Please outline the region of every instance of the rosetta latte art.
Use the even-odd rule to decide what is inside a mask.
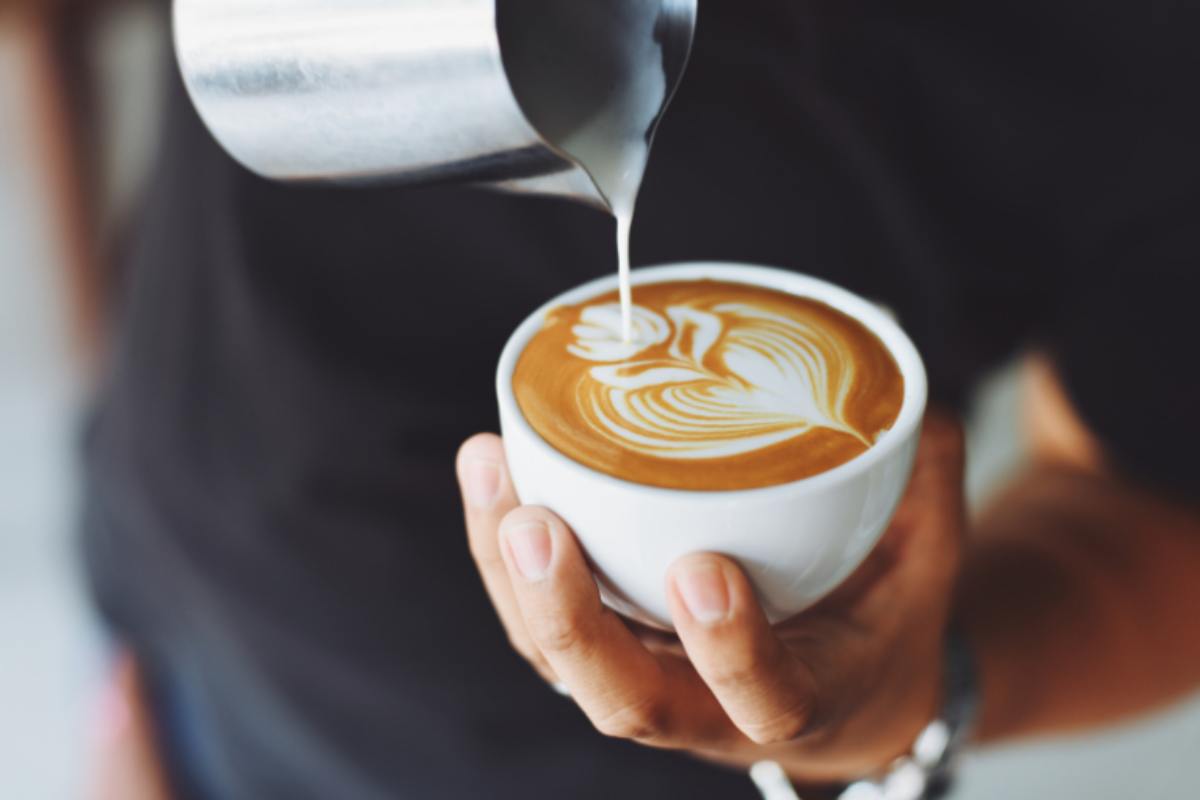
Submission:
[[[895,420],[903,397],[903,381],[895,362],[879,340],[860,323],[821,303],[756,287],[710,280],[638,286],[632,320],[633,337],[625,341],[620,303],[610,294],[576,306],[555,309],[521,356],[513,380],[518,402],[531,425],[554,447],[586,465],[626,479],[657,486],[709,490],[773,485],[825,471],[867,450]]]
[[[664,316],[636,306],[634,341],[623,342],[619,304],[597,304],[584,309],[568,352],[580,358],[605,363],[591,368],[579,387],[578,403],[593,432],[627,449],[659,457],[698,459],[732,456],[767,447],[819,427],[843,432],[870,446],[869,433],[855,430],[844,418],[843,410],[854,376],[854,365],[847,346],[822,328],[742,303],[720,303],[707,310],[690,305],[669,305]],[[670,339],[666,356],[637,357],[647,349]]]

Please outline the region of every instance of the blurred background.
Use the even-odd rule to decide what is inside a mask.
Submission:
[[[71,336],[73,308],[65,264],[71,258],[43,175],[34,171],[39,149],[38,98],[23,27],[0,8],[0,798],[51,800],[87,797],[88,746],[97,694],[106,672],[105,641],[89,610],[75,562],[73,543],[76,503],[74,457],[87,395],[86,369]],[[1076,740],[1034,743],[974,755],[956,797],[963,800],[1180,798],[1200,796],[1200,782],[1188,767],[1200,748],[1200,699],[1162,715],[1104,735]],[[92,65],[104,90],[95,132],[106,153],[98,183],[107,229],[129,211],[154,153],[156,98],[163,64],[157,31],[166,21],[133,3],[107,17],[93,46]],[[970,492],[977,504],[1022,458],[1016,426],[1016,383],[1013,369],[996,374],[978,398],[970,435]]]

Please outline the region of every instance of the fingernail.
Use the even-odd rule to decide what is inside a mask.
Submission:
[[[711,624],[723,619],[729,614],[729,598],[727,585],[723,572],[719,566],[713,563],[699,562],[681,567],[676,573],[675,578],[676,587],[684,603],[692,617],[702,624]]]
[[[473,509],[488,510],[494,506],[498,498],[500,487],[500,467],[498,463],[483,459],[477,459],[469,462],[465,467],[464,474],[465,491],[468,502]]]
[[[552,542],[548,529],[543,522],[526,522],[504,530],[504,534],[509,546],[515,565],[525,579],[531,581],[543,580],[548,571],[552,554]]]

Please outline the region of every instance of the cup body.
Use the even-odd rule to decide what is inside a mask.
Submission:
[[[634,484],[588,468],[554,449],[527,422],[515,398],[511,382],[518,359],[551,308],[578,303],[616,289],[616,276],[599,279],[555,298],[529,317],[513,334],[501,357],[497,380],[501,422],[510,473],[521,502],[551,508],[572,528],[590,559],[606,602],[616,610],[641,622],[667,629],[671,627],[665,588],[666,569],[679,558],[693,552],[718,552],[735,558],[747,572],[771,621],[777,623],[809,607],[843,581],[859,566],[884,532],[907,486],[913,465],[928,391],[924,368],[915,346],[886,311],[832,284],[789,271],[729,263],[696,263],[641,269],[634,273],[634,286],[669,281],[712,279],[764,287],[817,300],[848,314],[871,330],[891,352],[905,380],[904,401],[895,424],[867,452],[827,472],[782,485],[736,491],[685,491]]]

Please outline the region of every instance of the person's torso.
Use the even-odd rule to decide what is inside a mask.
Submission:
[[[736,796],[746,782],[678,759],[599,742],[569,704],[550,695],[508,649],[465,552],[452,466],[455,448],[468,434],[495,427],[493,372],[503,341],[528,311],[566,288],[615,269],[613,221],[587,207],[472,188],[282,186],[267,183],[234,166],[208,135],[173,77],[159,165],[125,259],[120,335],[91,453],[92,481],[112,530],[91,545],[100,594],[122,626],[165,659],[199,663],[221,703],[231,777],[267,797],[356,779],[396,796],[559,796],[588,797]],[[1122,3],[919,4],[805,2],[704,3],[692,64],[658,137],[635,220],[633,258],[639,264],[701,259],[766,263],[828,278],[894,307],[926,356],[938,398],[957,404],[981,371],[1037,336],[1129,218],[1189,192],[1200,166],[1177,160],[1186,131],[1156,94],[1177,88],[1192,47],[1142,8],[1129,19]],[[257,723],[237,718],[238,704],[257,705]]]

